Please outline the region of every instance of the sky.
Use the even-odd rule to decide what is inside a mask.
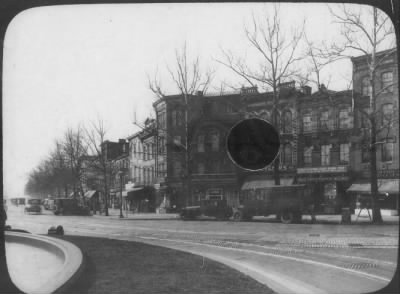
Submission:
[[[107,126],[109,140],[123,139],[139,130],[133,123],[135,114],[139,123],[151,114],[155,96],[148,88],[148,76],[158,72],[163,85],[169,94],[176,93],[165,69],[167,65],[172,66],[176,48],[181,48],[186,41],[189,57],[200,56],[201,65],[215,70],[213,86],[217,89],[221,81],[239,84],[238,78],[216,61],[221,59],[221,48],[251,59],[252,53],[245,39],[243,27],[248,24],[252,14],[257,16],[272,10],[270,6],[261,3],[167,4],[122,4],[51,6],[26,10],[17,15],[8,26],[4,43],[3,92],[3,168],[4,196],[9,197],[22,196],[29,172],[39,164],[49,153],[57,139],[70,127],[87,124],[101,117]],[[331,41],[339,38],[340,28],[333,21],[326,4],[281,4],[281,21],[287,28],[298,27],[306,20],[305,32],[311,41]],[[323,74],[324,79],[329,81],[329,89],[338,90],[346,88],[351,78],[351,64],[349,60],[344,60],[332,65]]]

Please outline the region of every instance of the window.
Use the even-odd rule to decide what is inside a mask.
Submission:
[[[210,132],[211,148],[211,150],[215,152],[215,151],[219,151],[219,146],[220,142],[219,137],[219,132],[215,130]]]
[[[291,133],[292,131],[292,115],[291,111],[285,111],[283,115],[283,123],[282,121],[283,126],[282,127],[283,133]]]
[[[197,143],[197,151],[200,152],[204,152],[204,143],[205,135],[203,134],[199,134],[197,140],[198,138]]]
[[[304,165],[311,165],[312,163],[312,156],[313,146],[308,146],[310,147],[305,147],[303,157],[304,155]]]
[[[363,163],[369,162],[370,158],[370,152],[368,147],[369,145],[369,143],[363,143],[362,146],[362,150],[361,148],[362,154],[361,153],[362,158],[361,159]]]
[[[264,111],[260,113],[260,118],[261,118],[268,121],[270,120],[270,115],[268,111]]]
[[[292,146],[290,144],[286,144],[284,145],[283,154],[283,161],[284,165],[292,165]]]
[[[350,144],[348,143],[343,143],[345,144],[340,144],[340,162],[343,163],[348,163],[349,161],[349,154]]]
[[[197,173],[200,174],[204,174],[205,172],[205,166],[203,162],[198,162],[197,165]]]
[[[369,77],[367,76],[362,79],[362,87],[361,91],[363,96],[371,96],[372,88],[370,85]]]
[[[179,161],[174,161],[173,164],[173,176],[178,177],[181,175],[182,169],[181,162]]]
[[[332,119],[331,121],[329,118],[329,111],[327,110],[325,110],[321,112],[320,121],[320,125],[322,130],[329,130],[333,129]]]
[[[341,129],[345,129],[352,128],[353,126],[353,118],[351,114],[351,108],[349,107],[347,108],[341,109],[339,112],[339,128]]]
[[[369,128],[369,124],[368,111],[370,109],[366,108],[361,111],[359,111],[360,121],[360,127],[363,128]]]
[[[389,103],[382,105],[382,126],[386,127],[390,127],[390,126],[392,123],[392,117],[394,112],[393,109],[393,104]]]
[[[393,143],[386,143],[382,145],[382,162],[385,162],[392,161],[393,157]]]
[[[172,126],[177,126],[177,116],[178,116],[177,112],[178,112],[177,110],[173,110],[171,114],[172,124]]]
[[[148,153],[147,149],[147,145],[144,145],[143,148],[143,160],[147,160],[147,151]]]
[[[311,114],[307,114],[303,116],[303,132],[307,132],[312,131],[312,119]]]
[[[324,166],[330,165],[330,153],[331,145],[322,145],[321,148],[321,165]]]
[[[386,72],[382,73],[381,77],[382,91],[387,92],[393,92],[393,73],[391,72]]]

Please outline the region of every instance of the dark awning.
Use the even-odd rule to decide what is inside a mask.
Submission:
[[[399,192],[399,184],[400,180],[398,179],[381,179],[383,180],[378,180],[378,192],[381,193],[398,194]],[[371,184],[369,183],[356,183],[351,185],[349,189],[347,189],[347,192],[354,192],[370,194],[371,190]]]
[[[138,188],[133,188],[126,191],[128,198],[133,198],[138,195],[139,195],[143,194],[141,193],[144,189],[144,187],[136,187]]]
[[[275,186],[275,181],[272,179],[264,179],[261,177],[249,177],[243,184],[241,189],[244,190],[262,189],[263,188],[271,187]],[[293,184],[293,178],[281,178],[280,181],[281,186],[289,186]]]
[[[98,192],[95,190],[90,190],[88,191],[84,194],[84,197],[90,199]]]

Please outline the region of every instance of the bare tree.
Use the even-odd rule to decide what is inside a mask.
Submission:
[[[282,29],[279,10],[279,5],[274,5],[273,11],[272,15],[265,15],[263,19],[257,19],[253,13],[250,27],[245,26],[244,30],[246,38],[249,43],[251,48],[255,50],[256,54],[259,58],[258,64],[254,68],[247,63],[247,57],[235,57],[230,51],[222,50],[223,60],[216,60],[225,66],[243,79],[252,86],[261,85],[262,87],[272,89],[273,99],[272,122],[275,127],[278,127],[279,86],[281,82],[285,82],[296,76],[299,72],[295,67],[296,63],[303,58],[299,53],[299,43],[303,37],[305,22],[298,29],[292,29],[291,35]],[[279,164],[278,156],[274,163],[274,180],[276,185],[280,185]]]
[[[71,173],[73,180],[73,192],[75,197],[78,192],[83,196],[83,187],[82,182],[84,173],[83,166],[84,157],[87,155],[87,151],[88,147],[85,142],[84,137],[83,129],[79,126],[76,130],[69,128],[64,135],[63,148]]]
[[[107,160],[106,155],[103,151],[102,147],[106,139],[107,130],[102,119],[98,118],[96,122],[91,122],[91,128],[85,128],[86,138],[86,143],[91,156],[95,157],[91,162],[90,168],[101,174],[101,180],[105,201],[105,215],[108,216],[109,214],[108,208],[109,202],[109,191],[111,179],[115,175],[115,171],[112,167],[111,162]]]
[[[191,114],[190,113],[189,101],[196,93],[200,92],[205,93],[210,85],[213,76],[213,72],[209,69],[202,70],[199,55],[191,60],[188,56],[188,52],[186,42],[185,42],[180,50],[178,49],[175,50],[175,59],[172,65],[167,65],[166,68],[169,74],[170,79],[183,98],[183,112],[185,131],[185,142],[173,142],[184,150],[184,171],[182,177],[184,178],[186,195],[191,197],[190,176],[190,148],[188,132],[189,128]],[[157,97],[161,98],[166,96],[165,91],[162,86],[157,71],[153,79],[149,79],[149,88]]]
[[[364,113],[369,122],[369,140],[370,162],[370,173],[372,204],[372,222],[377,223],[382,222],[382,217],[379,205],[378,196],[377,155],[377,145],[384,143],[388,140],[380,141],[377,140],[379,133],[385,130],[389,132],[393,125],[393,117],[385,120],[385,123],[379,124],[378,118],[381,114],[381,110],[377,108],[377,99],[379,99],[380,95],[393,86],[393,83],[387,85],[378,90],[377,86],[380,80],[378,76],[378,70],[382,64],[397,50],[394,47],[394,29],[388,16],[383,12],[374,7],[360,7],[357,9],[344,4],[337,10],[330,8],[330,11],[342,28],[343,44],[336,44],[331,48],[331,52],[339,56],[350,56],[358,52],[364,55],[367,63],[370,89],[369,97],[370,97],[369,109]]]

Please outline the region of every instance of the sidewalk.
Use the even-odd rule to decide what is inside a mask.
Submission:
[[[130,211],[127,214],[127,211],[123,210],[123,219],[142,220],[173,220],[180,219],[179,214],[175,213],[164,213],[160,214],[154,213],[134,213]],[[315,224],[341,224],[342,215],[316,215],[316,220]],[[360,224],[365,225],[371,224],[371,221],[367,215],[362,214],[357,219],[357,215],[353,214],[351,217],[351,225],[356,225]],[[399,216],[391,216],[383,215],[383,221],[385,225],[399,225]],[[256,223],[261,221],[268,222],[274,222],[281,223],[276,220],[274,215],[266,217],[255,217],[253,218]],[[118,209],[109,208],[109,218],[116,219],[120,219],[120,210]],[[303,215],[302,222],[304,224],[311,224],[311,217],[308,215]],[[198,220],[214,220],[214,218],[208,217],[199,217]],[[96,214],[92,216],[96,217],[105,217],[104,213],[100,215],[101,214]]]
[[[161,214],[153,213],[135,213],[131,211],[129,211],[123,210],[122,213],[124,217],[123,219],[127,219],[148,220],[172,220],[179,219],[179,214],[173,213],[165,213]],[[116,219],[120,219],[120,210],[118,209],[109,208],[108,210],[109,214],[109,218]],[[97,214],[93,214],[94,217],[103,217],[106,215],[103,213],[101,214],[100,215],[98,211]]]

